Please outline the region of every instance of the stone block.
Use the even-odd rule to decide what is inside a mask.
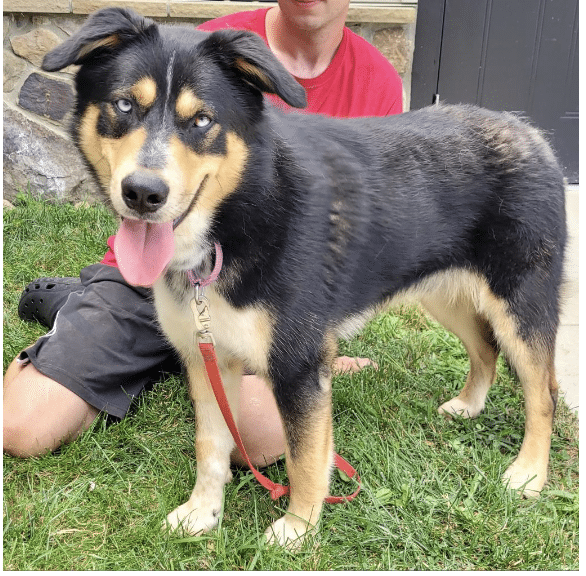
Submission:
[[[40,67],[46,53],[61,43],[60,38],[53,32],[43,28],[32,30],[25,34],[11,38],[11,45],[14,52],[19,56],[23,57],[36,66]]]
[[[381,28],[374,33],[373,42],[374,46],[391,62],[400,75],[410,72],[411,68],[411,56],[412,48],[406,36],[404,28],[399,26]]]
[[[165,18],[167,15],[167,0],[136,0],[130,3],[125,0],[72,0],[72,12],[75,14],[90,14],[95,11],[107,7],[117,7],[131,8],[143,16],[156,17],[161,17]]]
[[[10,108],[5,103],[3,114],[3,125],[4,199],[13,200],[18,192],[29,190],[36,195],[54,199],[75,201],[85,199],[95,194],[95,185],[77,150],[69,138],[62,136],[43,126],[32,122],[19,112]]]
[[[21,35],[29,31],[31,26],[31,18],[27,15],[15,13],[9,13],[5,12],[3,18],[3,33],[4,47],[6,47],[10,38],[19,35]]]
[[[4,10],[9,10],[13,12],[21,12],[25,13],[34,12],[44,12],[48,14],[55,13],[68,13],[70,10],[70,0],[44,0],[41,7],[39,0],[10,0],[9,6],[4,5]]]
[[[4,50],[3,55],[3,93],[11,92],[17,85],[26,68],[26,64],[24,60],[15,55],[10,50]]]
[[[71,16],[63,17],[54,20],[54,25],[68,36],[70,36],[78,30],[82,26],[85,21],[87,17],[85,16],[73,15],[75,16]]]
[[[65,82],[52,79],[37,73],[31,73],[25,81],[19,93],[19,105],[24,109],[35,113],[40,116],[44,116],[57,121],[62,120],[67,113],[72,108],[74,101],[74,97],[73,90],[70,85]]]

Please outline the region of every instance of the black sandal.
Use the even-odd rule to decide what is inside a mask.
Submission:
[[[39,322],[48,328],[52,328],[57,313],[72,292],[78,292],[83,291],[84,287],[79,278],[67,277],[61,278],[40,278],[30,283],[24,290],[21,296],[18,308],[18,314],[20,318],[26,321],[35,321]]]

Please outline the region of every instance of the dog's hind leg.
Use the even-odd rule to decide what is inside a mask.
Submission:
[[[333,438],[331,408],[331,376],[323,374],[319,378],[319,387],[295,384],[296,392],[290,395],[277,393],[276,397],[280,408],[285,427],[287,443],[286,452],[286,462],[290,485],[290,503],[285,515],[276,521],[267,529],[266,534],[269,543],[276,543],[293,549],[299,547],[305,536],[317,527],[324,499],[328,495],[330,475],[333,463]]]
[[[195,445],[197,469],[196,484],[188,501],[167,515],[166,528],[193,535],[205,532],[214,528],[218,523],[222,505],[224,485],[231,480],[230,463],[230,453],[235,445],[205,374],[205,370],[202,359],[195,356],[187,369],[190,392],[196,416],[196,440]],[[224,386],[234,418],[237,418],[238,394],[242,372],[240,364],[223,362],[218,358]]]
[[[522,383],[525,400],[526,419],[524,439],[518,456],[514,462],[509,466],[504,475],[504,482],[512,489],[522,489],[525,496],[537,496],[546,482],[554,414],[557,402],[558,386],[555,376],[552,357],[545,357],[528,347],[518,353],[521,358],[513,364]]]
[[[505,472],[504,481],[511,488],[517,490],[522,489],[524,496],[537,496],[546,482],[554,414],[557,402],[558,386],[555,375],[554,363],[555,338],[557,327],[557,311],[553,305],[548,311],[538,308],[535,302],[519,297],[512,301],[519,310],[513,313],[511,305],[491,294],[484,299],[484,306],[488,314],[500,347],[518,376],[524,392],[526,418],[524,439],[518,456]]]
[[[460,338],[469,356],[470,368],[465,384],[459,395],[439,406],[439,412],[449,416],[455,414],[467,418],[476,417],[484,408],[486,395],[496,376],[496,363],[498,352],[491,327],[488,322],[477,313],[471,299],[461,296],[454,303],[446,296],[438,294],[422,297],[421,302],[434,318],[440,322],[444,327]]]

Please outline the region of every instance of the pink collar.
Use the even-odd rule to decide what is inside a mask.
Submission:
[[[194,287],[197,286],[203,288],[213,283],[218,277],[222,267],[223,259],[223,253],[221,247],[219,243],[215,242],[214,244],[215,248],[215,264],[213,269],[211,273],[208,277],[204,279],[196,277],[192,269],[187,271],[187,275],[190,282]]]

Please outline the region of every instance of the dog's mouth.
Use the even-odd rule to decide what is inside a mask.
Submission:
[[[207,174],[203,179],[186,210],[177,219],[163,223],[155,223],[144,220],[135,220],[123,218],[114,243],[114,251],[119,269],[125,280],[130,284],[136,286],[151,287],[163,273],[173,257],[175,248],[174,235],[174,230],[182,223],[192,210],[207,179]]]
[[[195,205],[210,175],[206,174],[199,185],[198,188],[186,210],[184,211],[182,215],[177,218],[173,221],[173,230],[177,228],[190,213]]]

